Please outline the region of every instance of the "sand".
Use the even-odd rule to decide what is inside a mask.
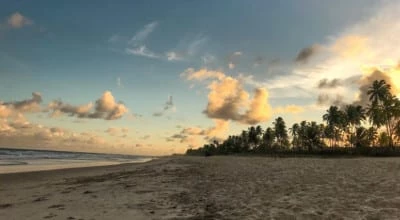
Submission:
[[[0,219],[153,219],[400,219],[400,158],[363,158],[343,159],[291,158],[237,157],[165,157],[147,163],[72,169],[0,175]]]

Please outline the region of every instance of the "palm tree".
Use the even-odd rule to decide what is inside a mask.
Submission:
[[[386,80],[379,80],[381,81],[375,80],[370,88],[368,89],[367,94],[368,96],[369,94],[369,100],[372,101],[373,104],[377,104],[381,102],[385,102],[388,98],[390,96],[390,92],[391,86],[384,81]]]
[[[345,129],[347,121],[346,120],[345,113],[340,110],[339,109],[337,106],[330,106],[330,107],[323,116],[323,120],[327,122],[327,125],[333,128],[334,136],[334,141],[335,139],[334,145],[336,145],[337,141],[341,140],[342,138],[342,134],[341,136],[342,130],[344,130]]]
[[[368,140],[371,146],[375,146],[375,142],[377,138],[377,133],[378,135],[377,129],[373,127],[369,127],[367,131]]]
[[[384,81],[386,80],[375,80],[370,88],[368,89],[367,94],[369,95],[369,99],[372,103],[368,111],[369,116],[372,123],[374,125],[378,128],[384,124],[386,128],[386,133],[389,139],[389,146],[392,147],[393,145],[391,124],[393,109],[390,108],[395,104],[395,99],[390,92],[391,86]]]
[[[323,145],[321,141],[322,131],[321,132],[320,127],[315,121],[311,121],[313,122],[307,124],[306,129],[306,144],[308,148],[309,153],[310,152],[316,147],[321,148]]]
[[[256,128],[253,126],[251,126],[248,130],[248,141],[250,149],[254,149],[257,144],[258,141],[257,140],[258,136],[257,138]]]
[[[329,126],[325,126],[324,131],[324,136],[330,140],[329,146],[332,147],[334,146],[333,139],[334,141],[335,135],[335,128],[331,125],[327,125]]]
[[[240,137],[241,139],[241,148],[243,152],[248,152],[249,150],[249,139],[248,132],[245,130],[243,130]]]
[[[267,148],[271,149],[274,143],[275,139],[275,134],[274,130],[270,127],[268,127],[265,131],[262,138],[263,140],[263,150],[267,151]]]
[[[356,134],[356,128],[358,128],[361,124],[362,121],[366,119],[364,110],[361,105],[356,106],[352,105],[347,105],[344,110],[345,114],[346,118],[345,116],[346,122],[344,123],[349,125],[348,131],[349,131],[348,139],[351,145],[353,145],[356,137],[355,132]]]
[[[363,127],[357,127],[355,132],[354,137],[353,143],[355,147],[367,147],[371,145],[371,139],[369,136],[369,130]]]
[[[294,123],[296,124],[293,124],[291,128],[289,128],[290,134],[291,134],[293,138],[292,143],[293,147],[298,148],[299,148],[299,140],[298,135],[299,137],[299,131],[300,127],[298,123]]]
[[[288,141],[288,136],[285,123],[282,117],[277,117],[273,123],[274,125],[275,134],[278,143],[281,148],[287,146],[289,142]]]

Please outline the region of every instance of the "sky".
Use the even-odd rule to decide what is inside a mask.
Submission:
[[[394,94],[400,94],[400,28],[400,2],[387,0],[323,0],[241,1],[237,0],[201,1],[174,0],[168,1],[57,1],[1,0],[0,5],[0,147],[25,148],[148,155],[164,155],[183,152],[213,140],[219,140],[254,125],[271,126],[274,118],[282,116],[288,125],[304,120],[322,122],[322,115],[330,105],[360,104],[366,106],[366,98],[363,92],[374,79],[384,79],[392,85]]]

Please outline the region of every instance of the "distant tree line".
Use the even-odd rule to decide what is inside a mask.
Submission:
[[[232,135],[222,142],[214,141],[197,149],[188,149],[186,155],[218,155],[241,154],[294,155],[306,155],[310,154],[321,155],[355,155],[378,156],[400,156],[400,147],[398,147],[400,142],[400,101],[396,96],[391,93],[391,85],[387,84],[384,80],[376,80],[369,88],[367,92],[370,102],[365,108],[359,105],[331,106],[322,117],[324,123],[320,124],[314,121],[304,121],[294,124],[288,129],[283,118],[281,117],[276,118],[272,127],[268,127],[264,129],[260,126],[252,126],[247,129],[242,131],[240,135]],[[289,133],[291,137],[289,140]]]

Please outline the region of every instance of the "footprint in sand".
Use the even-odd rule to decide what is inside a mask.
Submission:
[[[35,202],[39,202],[48,200],[48,198],[44,196],[40,197],[39,197],[32,201]]]
[[[47,208],[52,209],[64,210],[65,209],[65,205],[61,204],[54,204],[56,205],[52,205]]]
[[[49,219],[57,216],[57,215],[53,213],[49,213],[48,215],[43,217],[45,219]]]
[[[8,203],[6,204],[0,204],[0,209],[3,209],[8,208],[13,206],[13,205]]]

